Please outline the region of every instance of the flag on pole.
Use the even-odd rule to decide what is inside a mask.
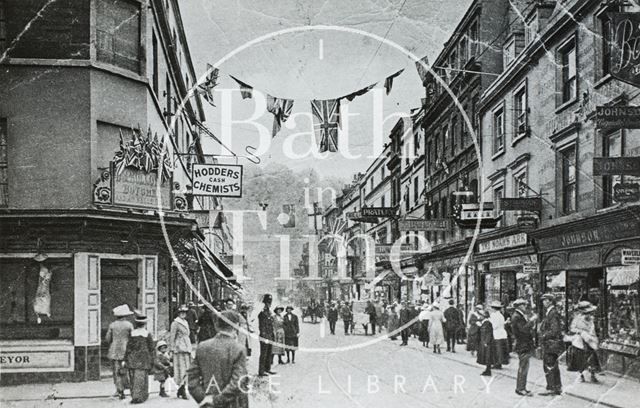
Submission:
[[[199,89],[202,94],[204,99],[210,104],[215,107],[213,100],[213,96],[212,92],[214,87],[217,85],[217,81],[219,74],[218,68],[213,68],[212,64],[207,64],[207,75],[204,82],[199,85]]]
[[[274,115],[273,127],[272,130],[272,137],[275,137],[280,130],[283,123],[287,120],[291,113],[293,106],[293,100],[289,99],[282,99],[267,95],[267,110]]]
[[[252,96],[253,87],[241,81],[234,77],[234,76],[230,75],[230,76],[233,80],[237,82],[240,87],[240,90],[242,98],[243,99],[251,98]]]
[[[340,118],[340,99],[334,99],[332,100],[312,100],[311,102],[312,112],[316,120],[315,126],[314,127],[319,130],[320,140],[320,153],[328,151],[333,152],[338,152],[338,129]]]
[[[404,70],[405,69],[402,69],[400,70],[394,74],[393,74],[385,79],[385,83],[384,85],[386,92],[387,96],[389,94],[392,88],[393,83],[393,79],[401,74]]]

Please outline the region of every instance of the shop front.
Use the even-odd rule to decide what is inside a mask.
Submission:
[[[562,311],[565,327],[569,326],[576,303],[586,300],[597,306],[596,317],[596,329],[600,342],[601,363],[606,369],[640,378],[640,368],[638,363],[640,355],[640,304],[638,294],[640,279],[639,266],[640,258],[634,255],[640,250],[640,207],[632,207],[594,216],[586,219],[544,229],[534,232],[539,248],[542,292],[554,294]]]
[[[532,307],[535,306],[534,294],[538,285],[539,278],[538,269],[538,258],[531,239],[525,233],[513,228],[506,228],[481,235],[478,240],[477,248],[474,258],[476,267],[478,284],[476,288],[477,303],[487,304],[493,301],[498,301],[506,305],[518,298],[526,299]]]

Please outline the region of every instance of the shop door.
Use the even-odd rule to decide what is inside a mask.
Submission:
[[[500,287],[501,296],[500,300],[505,306],[512,301],[516,300],[517,296],[517,292],[516,275],[515,271],[503,271],[501,273],[500,280],[501,278]]]
[[[572,318],[574,307],[581,301],[588,301],[597,306],[596,317],[597,327],[601,332],[603,317],[603,310],[601,302],[601,290],[603,283],[603,268],[578,271],[569,271],[567,275],[566,300],[566,306],[567,326]]]

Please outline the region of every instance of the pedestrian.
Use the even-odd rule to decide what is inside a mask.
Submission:
[[[408,346],[408,340],[410,333],[411,313],[407,302],[405,301],[402,306],[399,313],[399,323],[401,331],[401,337],[402,341],[400,346]]]
[[[295,364],[295,353],[297,349],[300,332],[299,325],[299,321],[298,316],[293,313],[293,306],[287,306],[286,311],[284,318],[284,332],[286,349],[287,363],[292,362],[290,363]]]
[[[225,310],[237,311],[236,310],[236,303],[234,299],[233,298],[229,298],[225,300]]]
[[[378,320],[379,327],[379,331],[381,332],[383,327],[384,327],[384,329],[388,331],[389,309],[385,301],[381,305],[379,301],[378,304],[380,307],[381,311],[380,316],[382,316]]]
[[[429,328],[430,312],[428,304],[424,303],[421,308],[421,311],[418,317],[420,327],[419,332],[419,339],[422,343],[423,347],[429,347]]]
[[[393,341],[397,340],[397,330],[399,326],[399,321],[397,311],[397,305],[394,303],[388,307],[389,312],[388,313],[388,325],[387,332],[389,335],[391,340]]]
[[[124,390],[128,384],[128,372],[124,366],[125,355],[130,335],[134,328],[131,322],[127,318],[133,314],[128,305],[124,304],[114,308],[113,313],[116,320],[109,325],[106,336],[106,342],[110,345],[107,356],[112,362],[113,378],[116,389],[116,396],[120,399],[125,399]]]
[[[440,310],[440,306],[436,303],[433,303],[432,310],[430,315],[429,328],[429,337],[432,344],[434,353],[441,354],[441,345],[445,343],[444,334],[443,323],[446,322],[444,315]]]
[[[235,329],[240,322],[238,313],[232,310],[224,310],[216,323],[216,336],[199,344],[196,350],[195,357],[188,373],[189,383],[188,381],[189,392],[200,406],[206,408],[220,407],[231,408],[248,408],[248,394],[249,390],[245,349],[237,340]]]
[[[146,329],[147,317],[141,312],[137,312],[135,319],[135,327],[132,331],[127,346],[125,358],[131,382],[131,403],[141,403],[147,400],[149,395],[149,385],[148,381],[150,371],[154,368],[155,354],[155,343],[151,334]]]
[[[216,315],[214,311],[209,308],[210,307],[205,306],[201,312],[198,319],[197,324],[199,328],[197,337],[199,342],[207,340],[215,336],[215,325]]]
[[[493,368],[497,369],[501,369],[503,365],[509,364],[508,337],[505,328],[505,319],[501,310],[503,306],[499,301],[494,301],[490,303],[490,318],[493,330],[493,351],[492,356],[494,359]]]
[[[188,309],[185,319],[189,325],[190,331],[190,340],[192,344],[196,344],[198,337],[198,327],[197,323],[199,319],[199,314],[195,304],[192,300],[187,305]]]
[[[551,294],[545,294],[541,297],[543,306],[544,314],[539,327],[539,338],[541,343],[543,356],[543,367],[545,374],[547,384],[546,391],[539,395],[562,395],[562,385],[558,361],[559,356],[564,353],[564,347],[562,331],[562,322],[560,314],[556,309],[555,304],[555,297]]]
[[[338,317],[338,310],[337,306],[335,302],[332,302],[330,308],[329,307],[327,318],[329,323],[330,333],[335,336],[336,321],[337,323]]]
[[[449,307],[444,311],[445,325],[445,338],[448,352],[455,353],[456,338],[459,327],[462,323],[457,309],[455,306],[455,301],[451,298],[448,303],[449,303]]]
[[[281,306],[277,306],[274,310],[273,322],[274,336],[274,343],[272,347],[272,356],[277,356],[278,362],[279,365],[285,364],[283,360],[283,356],[285,355],[284,344],[285,346],[285,341],[284,322],[282,313],[285,309]]]
[[[167,379],[173,376],[173,368],[171,362],[171,358],[168,351],[168,346],[166,342],[161,340],[156,343],[156,356],[154,366],[154,379],[159,382],[159,389],[160,387],[159,396],[162,397],[168,397],[168,396],[165,390],[165,383]]]
[[[532,392],[526,389],[529,367],[529,363],[535,349],[534,343],[535,323],[537,319],[537,315],[533,315],[530,319],[527,315],[529,303],[523,299],[518,299],[513,302],[514,311],[511,317],[511,325],[513,336],[515,340],[515,351],[518,355],[519,362],[515,394],[523,396],[532,396]]]
[[[477,358],[476,360],[478,364],[485,366],[485,370],[480,374],[483,376],[492,376],[491,369],[494,359],[492,355],[494,350],[493,345],[493,332],[494,332],[490,318],[490,313],[485,310],[480,310],[478,313],[482,319],[479,330],[478,343]]]
[[[466,328],[465,321],[466,323],[465,313],[463,309],[463,305],[459,304],[457,307],[459,322],[457,334],[456,336],[458,345],[459,344],[465,344],[466,340]]]
[[[594,358],[595,354],[598,349],[598,338],[596,334],[593,313],[598,308],[588,301],[580,301],[577,305],[575,313],[570,325],[570,329],[569,338],[571,341],[570,349],[567,353],[567,365],[570,371],[575,371],[580,373],[580,380],[585,383],[584,371],[588,370],[591,375],[591,381],[598,384],[599,382],[595,374],[597,365]]]
[[[368,301],[365,309],[365,313],[369,316],[369,324],[371,327],[371,331],[372,335],[376,335],[376,325],[377,315],[375,307],[371,301]],[[364,324],[365,331],[365,335],[368,335],[368,326]]]
[[[192,344],[190,340],[190,333],[189,324],[186,319],[189,308],[185,305],[181,305],[178,311],[178,315],[171,324],[170,328],[169,345],[170,349],[173,354],[174,379],[178,387],[177,398],[188,399],[186,392],[187,376],[187,371],[190,365],[191,361]]]
[[[353,314],[350,306],[348,302],[345,302],[341,309],[341,316],[343,321],[344,329],[344,334],[348,336],[351,332],[351,327],[353,319]]]
[[[247,357],[251,356],[252,351],[250,346],[249,339],[249,333],[252,333],[248,320],[248,306],[243,304],[240,307],[240,311],[238,316],[239,320],[239,325],[237,333],[238,341],[245,349]]]
[[[471,354],[473,357],[478,348],[479,336],[479,330],[481,322],[483,319],[481,313],[483,310],[482,304],[477,304],[474,309],[470,314],[468,323],[467,334],[467,344],[466,348]]]
[[[260,344],[259,370],[258,375],[263,377],[269,374],[273,375],[277,374],[271,370],[272,358],[272,343],[274,340],[274,335],[273,316],[270,310],[272,302],[272,296],[269,294],[265,294],[262,300],[264,307],[258,316],[259,326]]]

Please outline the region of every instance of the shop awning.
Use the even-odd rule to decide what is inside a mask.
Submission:
[[[230,268],[212,252],[206,244],[201,240],[195,237],[193,240],[194,247],[201,262],[204,269],[208,272],[218,277],[231,286],[240,287],[238,283],[234,281],[234,275]]]

